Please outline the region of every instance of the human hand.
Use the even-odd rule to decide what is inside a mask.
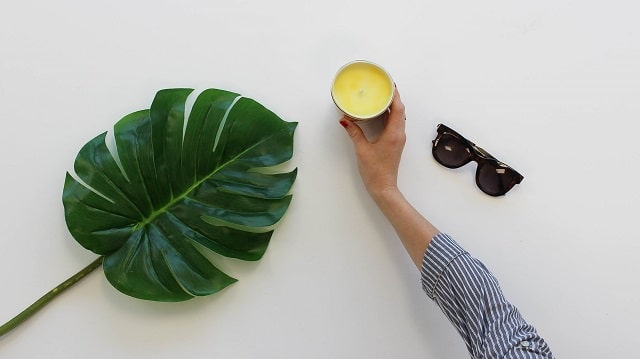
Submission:
[[[358,169],[366,189],[375,201],[389,191],[398,191],[397,180],[399,165],[403,149],[406,141],[405,122],[405,107],[401,100],[397,88],[394,89],[394,96],[384,129],[378,138],[373,141],[369,141],[359,126],[348,118],[344,116],[339,123],[345,128],[353,143],[358,165]]]

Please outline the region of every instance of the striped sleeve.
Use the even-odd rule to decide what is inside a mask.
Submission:
[[[524,320],[516,307],[506,300],[496,279],[480,261],[472,257],[448,235],[440,233],[431,240],[422,261],[421,278],[423,289],[430,298],[434,300],[462,337],[472,358],[553,358],[549,346],[533,327]]]

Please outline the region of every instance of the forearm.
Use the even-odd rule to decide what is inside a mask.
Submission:
[[[419,270],[422,264],[423,255],[432,238],[438,233],[438,230],[411,205],[397,188],[393,188],[371,193],[371,196],[381,211],[393,227],[398,236],[410,257]]]

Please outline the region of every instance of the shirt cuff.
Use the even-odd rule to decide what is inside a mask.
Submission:
[[[449,236],[443,233],[439,233],[433,237],[428,246],[423,257],[421,269],[421,279],[423,289],[431,299],[435,299],[435,290],[440,281],[444,272],[452,261],[459,256],[467,252]]]

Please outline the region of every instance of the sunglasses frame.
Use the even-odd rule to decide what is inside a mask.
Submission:
[[[437,129],[437,136],[432,142],[432,155],[437,162],[446,167],[453,169],[462,167],[472,161],[477,162],[477,167],[475,177],[476,184],[480,190],[489,195],[495,197],[504,195],[516,185],[520,183],[524,177],[513,168],[498,160],[485,150],[469,140],[454,130],[443,124],[438,124]],[[448,135],[462,141],[466,146],[466,150],[468,153],[467,160],[461,164],[456,166],[447,165],[440,160],[436,154],[436,148],[443,135]],[[480,183],[480,168],[486,164],[490,164],[495,168],[501,168],[512,173],[512,180],[507,184],[502,192],[496,193],[487,192]]]

